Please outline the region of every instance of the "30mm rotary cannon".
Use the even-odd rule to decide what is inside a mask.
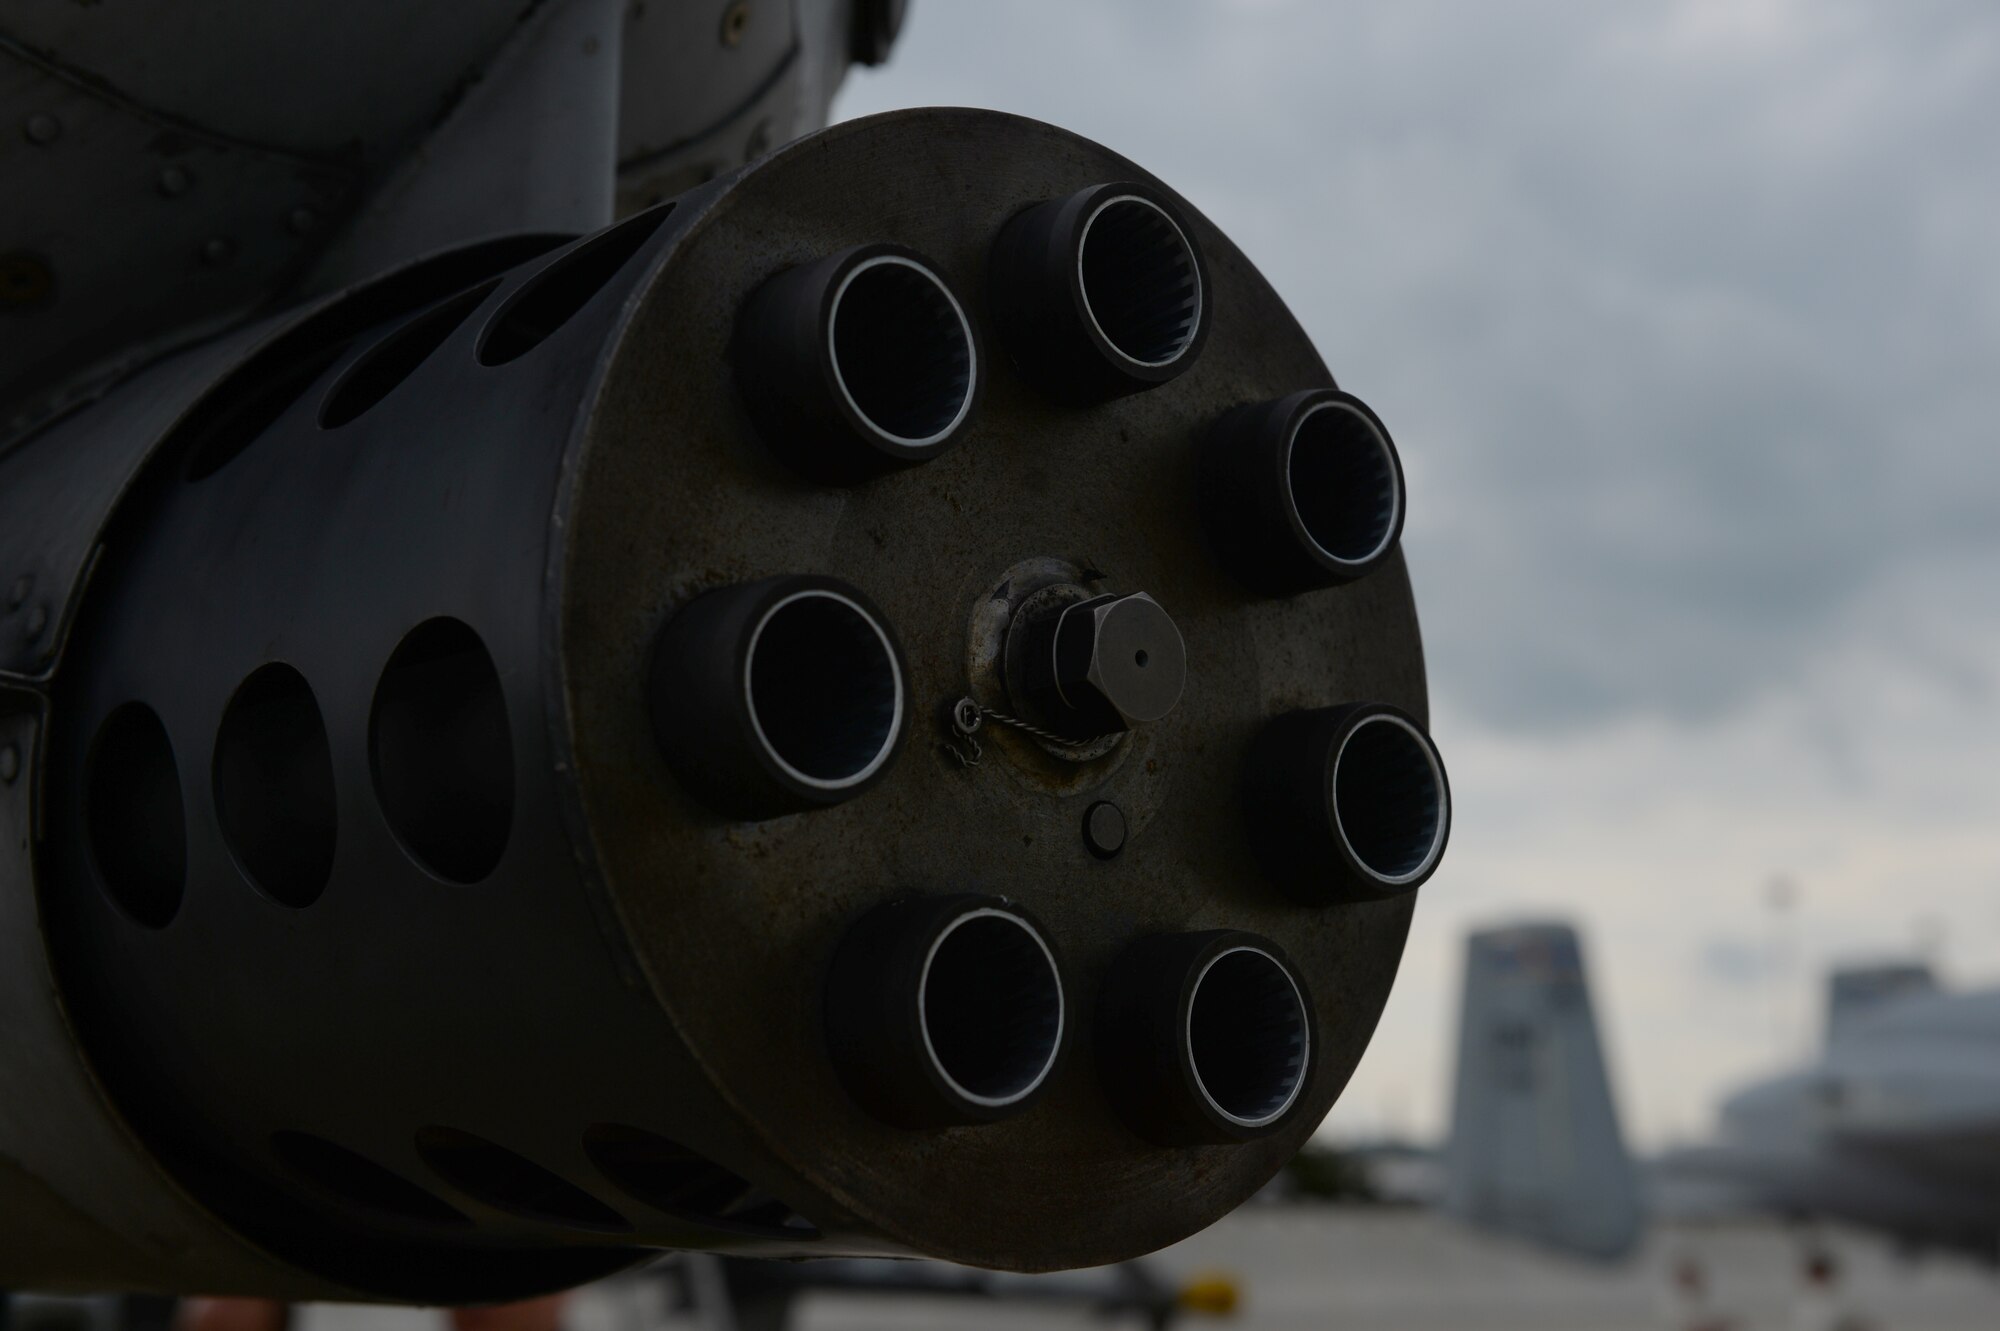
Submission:
[[[55,502],[44,459],[130,410],[138,479],[71,560],[36,573],[56,598],[61,650],[17,710],[36,834],[8,844],[10,887],[33,871],[52,972],[113,1122],[269,1274],[214,1263],[220,1286],[422,1299],[488,1299],[574,1281],[667,1245],[767,1254],[912,1253],[1027,1271],[1108,1262],[1157,1248],[1217,1219],[1262,1185],[1315,1127],[1360,1058],[1394,977],[1415,896],[1446,844],[1450,796],[1428,734],[1418,626],[1399,552],[1404,476],[1384,423],[1336,384],[1276,295],[1212,224],[1130,161],[1054,128],[991,113],[929,110],[839,126],[584,240],[487,246],[416,267],[160,368],[0,462],[8,504]],[[63,1159],[53,1110],[24,1131]]]

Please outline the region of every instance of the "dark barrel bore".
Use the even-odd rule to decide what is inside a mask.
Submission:
[[[828,1049],[844,1085],[862,1106],[886,1122],[913,1127],[988,1121],[1020,1111],[1042,1090],[1059,1055],[1067,1024],[1059,965],[1040,928],[1023,911],[997,898],[955,895],[905,899],[876,908],[853,925],[838,947],[825,989]]]
[[[1413,890],[1436,870],[1450,833],[1450,794],[1443,764],[1434,743],[1410,715],[1385,704],[1352,704],[1341,707],[1295,711],[1271,720],[1252,745],[1245,770],[1244,807],[1252,844],[1268,878],[1294,898],[1310,904],[1389,897]]]
[[[1299,985],[1286,966],[1261,947],[1247,943],[1233,946],[1213,957],[1196,977],[1187,1020],[1188,1057],[1199,1087],[1212,1109],[1238,1128],[1255,1131],[1277,1122],[1291,1106],[1303,1085],[1309,1047],[1306,1011]]]
[[[657,636],[650,679],[655,732],[663,753],[691,795],[728,818],[759,819],[835,804],[857,795],[884,772],[907,732],[906,668],[900,647],[883,617],[857,589],[831,578],[794,574],[706,592],[674,615]]]
[[[1253,934],[1225,930],[1146,937],[1130,945],[1112,965],[1100,996],[1097,1038],[1100,1073],[1108,1096],[1128,1124],[1141,1135],[1164,1146],[1240,1141],[1280,1128],[1299,1099],[1310,1070],[1315,1020],[1305,986],[1277,946]]]
[[[1204,296],[1194,252],[1178,221],[1161,205],[1139,195],[1121,194],[1100,202],[1085,218],[1079,252],[1080,284],[1086,312],[1118,355],[1148,369],[1173,365],[1185,355],[1202,320]]]
[[[745,401],[766,443],[784,460],[813,479],[842,485],[931,459],[958,440],[972,412],[980,384],[980,349],[963,304],[931,262],[900,245],[861,245],[778,274],[750,295],[739,314],[734,363]]]
[[[1224,567],[1247,586],[1272,594],[1288,594],[1353,581],[1381,566],[1397,547],[1405,516],[1404,480],[1396,448],[1377,415],[1353,395],[1329,389],[1307,391],[1225,413],[1203,441],[1199,455],[1200,507],[1212,548]]]
[[[996,237],[990,260],[991,298],[996,321],[1015,363],[1050,392],[1071,400],[1099,400],[1156,386],[1184,372],[1198,357],[1210,320],[1205,261],[1178,209],[1160,191],[1139,183],[1108,183],[1033,205],[1012,218]]]

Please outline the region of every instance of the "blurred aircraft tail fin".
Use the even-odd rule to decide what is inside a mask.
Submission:
[[[1464,1221],[1588,1257],[1612,1260],[1635,1246],[1642,1224],[1638,1177],[1624,1145],[1575,931],[1563,923],[1537,923],[1474,932],[1468,938],[1451,1138],[1446,1155],[1445,1209]]]

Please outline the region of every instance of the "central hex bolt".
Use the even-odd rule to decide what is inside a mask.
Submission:
[[[1180,631],[1162,607],[1145,592],[1126,595],[1102,595],[1045,613],[1023,627],[1033,636],[1026,661],[1031,677],[1024,681],[1026,693],[1051,729],[1079,743],[1163,719],[1177,705],[1186,683],[1186,647]]]

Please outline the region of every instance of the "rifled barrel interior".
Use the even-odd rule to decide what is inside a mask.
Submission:
[[[66,1004],[116,1106],[187,1191],[255,1243],[350,1287],[394,1298],[487,1299],[569,1283],[671,1246],[771,1255],[918,1254],[1023,1271],[1099,1264],[1154,1250],[1217,1219],[1260,1187],[1316,1126],[1359,1060],[1393,981],[1415,896],[1446,845],[1450,793],[1425,720],[1423,661],[1400,540],[1405,479],[1386,425],[1336,383],[1276,294],[1207,219],[1132,162],[1052,127],[988,112],[919,111],[837,126],[593,237],[457,269],[445,291],[411,277],[289,322],[169,429],[109,527],[55,679],[45,770],[44,912]]]

